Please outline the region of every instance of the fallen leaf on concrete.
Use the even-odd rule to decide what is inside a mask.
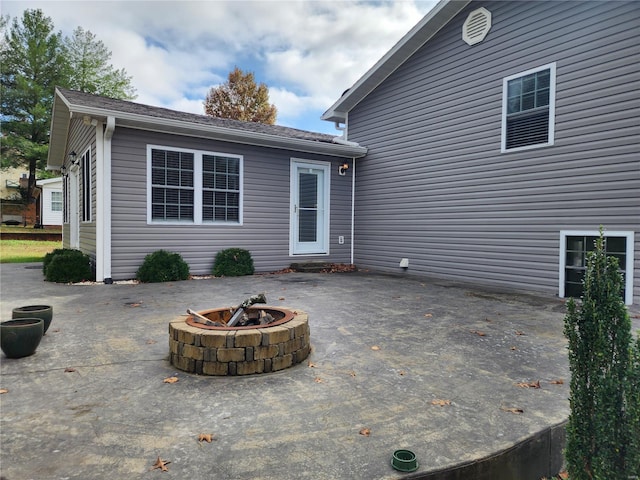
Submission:
[[[77,372],[77,369],[76,369],[72,367],[69,367],[65,368],[64,372],[67,373]]]
[[[451,405],[451,400],[437,399],[431,401],[431,404],[443,407],[444,406]]]
[[[125,304],[130,307],[139,307],[143,304],[140,302],[133,302]]]
[[[406,375],[406,372],[404,370],[400,370],[399,373],[400,376],[402,376]]]
[[[471,333],[476,334],[479,336],[485,336],[487,335],[483,332],[478,330],[470,330]]]
[[[317,367],[316,366],[316,364],[314,362],[308,361],[308,367],[313,368]]]
[[[510,350],[515,351],[516,349],[516,347],[515,346],[511,346],[510,349]]]
[[[380,346],[376,345],[375,345],[371,347],[371,350],[378,351],[380,350]]]
[[[520,408],[514,407],[501,407],[501,411],[502,410],[509,413],[520,414],[524,412],[524,410]]]
[[[351,264],[330,264],[329,266],[321,270],[321,273],[333,273],[352,272],[357,270],[355,265]]]
[[[323,379],[319,377],[316,377],[314,380],[314,382],[319,383],[323,383]]]
[[[173,376],[171,377],[165,378],[163,381],[163,383],[168,383],[172,384],[178,382],[178,377]]]
[[[371,432],[372,431],[368,428],[362,428],[359,432],[360,435],[367,436],[367,437],[370,436]]]
[[[551,384],[561,385],[564,384],[564,380],[562,379],[558,379],[548,382]]]
[[[213,435],[212,434],[208,434],[201,433],[198,437],[198,441],[201,442],[206,441],[207,443],[211,443],[213,439]]]
[[[146,342],[146,344],[156,344],[157,342],[157,341],[152,339],[148,339]]]
[[[56,329],[52,329],[49,331],[56,333],[60,332],[60,329],[58,328],[54,328]]]
[[[541,388],[539,379],[538,381],[533,382],[520,382],[516,384],[518,387],[525,388],[533,388],[537,389]]]
[[[354,371],[349,371],[349,375],[352,377],[356,377],[356,372]]]
[[[6,389],[2,388],[4,389],[0,389],[0,394],[4,394],[10,392],[8,391],[10,390]]]
[[[522,336],[527,335],[524,332],[520,331],[515,331],[515,335]]]
[[[434,314],[428,313],[427,313],[423,316],[426,318],[431,318],[433,315]]]
[[[285,300],[285,297],[279,297],[278,300],[283,301]]]
[[[165,466],[171,463],[170,461],[163,460],[158,456],[156,461],[152,467],[151,466],[150,470],[160,469],[162,471],[168,471],[168,468]]]

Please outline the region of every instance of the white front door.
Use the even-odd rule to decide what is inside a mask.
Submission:
[[[317,162],[293,159],[291,163],[291,200],[290,233],[290,254],[294,255],[329,254],[329,249],[328,241],[329,237],[329,204],[330,164],[326,162]]]

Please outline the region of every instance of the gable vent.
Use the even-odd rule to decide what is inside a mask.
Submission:
[[[463,30],[462,39],[469,45],[474,45],[484,40],[491,27],[491,12],[482,7],[471,12],[468,16],[463,25]]]

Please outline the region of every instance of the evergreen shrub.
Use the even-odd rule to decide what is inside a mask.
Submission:
[[[90,257],[79,250],[73,249],[57,249],[45,256],[43,263],[43,271],[46,281],[61,283],[75,283],[83,281],[95,281],[95,274],[92,267]]]
[[[137,271],[136,277],[140,282],[147,283],[154,283],[172,281],[184,280],[188,279],[190,274],[189,267],[180,254],[162,250],[158,250],[146,256],[142,264]]]
[[[573,480],[604,480],[633,478],[640,473],[640,359],[640,342],[632,340],[630,316],[622,298],[623,282],[616,258],[607,256],[605,252],[605,239],[601,228],[600,238],[596,240],[595,250],[588,254],[586,271],[583,283],[584,291],[580,306],[572,298],[568,302],[564,325],[564,333],[568,340],[569,362],[571,372],[570,391],[570,412],[567,428],[567,441],[565,455],[569,477]]]
[[[244,249],[236,248],[231,248],[219,251],[216,255],[213,268],[213,275],[217,277],[226,276],[236,276],[251,275],[255,272],[253,261],[250,252]]]
[[[46,254],[43,259],[43,274],[46,275],[46,271],[48,266],[53,258],[58,255],[63,255],[69,252],[78,251],[74,249],[64,248],[58,248]]]

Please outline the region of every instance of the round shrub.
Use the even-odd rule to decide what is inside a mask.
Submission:
[[[47,281],[59,283],[74,283],[84,281],[95,281],[95,276],[91,264],[91,260],[89,256],[76,249],[58,249],[50,253],[43,266],[43,272]]]
[[[158,250],[146,256],[142,264],[139,268],[136,274],[136,278],[141,282],[148,283],[154,283],[189,279],[189,267],[180,254],[162,250]]]
[[[254,267],[252,258],[250,252],[246,250],[238,248],[229,248],[218,252],[215,258],[213,270],[213,275],[218,277],[223,276],[237,276],[250,275],[254,273]]]
[[[43,259],[43,274],[47,275],[46,274],[46,270],[52,259],[56,256],[60,255],[64,255],[70,252],[74,252],[78,250],[66,248],[58,248],[46,254]]]

